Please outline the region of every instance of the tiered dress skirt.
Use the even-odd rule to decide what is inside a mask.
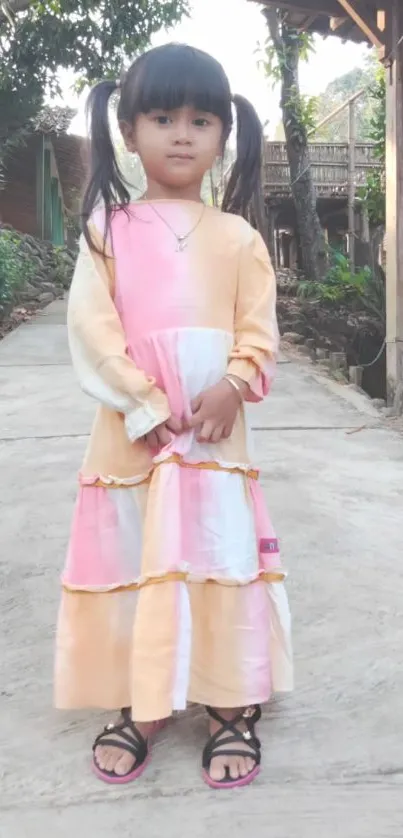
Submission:
[[[82,471],[65,570],[57,636],[56,675],[56,705],[62,708],[132,706],[136,721],[158,720],[186,707],[188,702],[233,708],[267,701],[272,692],[292,689],[292,664],[289,611],[277,540],[268,514],[257,470],[250,460],[250,442],[244,415],[240,413],[231,439],[217,445],[198,443],[194,432],[185,432],[151,458],[142,441],[120,450],[133,460],[120,469],[120,475],[93,472],[88,455]],[[224,375],[232,336],[214,329],[202,351],[197,341],[206,340],[206,330],[183,330],[145,339],[129,350],[136,363],[150,374],[168,395],[174,411],[180,414],[194,396]],[[124,437],[123,418],[117,413],[101,407],[96,432],[106,449]],[[207,362],[198,366],[193,360],[207,354]]]

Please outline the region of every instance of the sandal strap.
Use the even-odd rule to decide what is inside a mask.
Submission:
[[[261,745],[260,740],[256,737],[246,740],[240,731],[239,736],[227,738],[223,741],[217,741],[215,738],[211,737],[206,744],[203,753],[203,766],[206,763],[210,764],[212,759],[219,756],[226,755],[236,754],[240,756],[244,756],[249,757],[259,764],[261,757]],[[237,749],[230,749],[224,746],[241,743],[244,747]]]
[[[241,711],[229,721],[225,719],[219,714],[217,710],[209,706],[206,706],[206,710],[209,716],[216,721],[224,728],[227,724],[237,724],[243,717],[244,711]]]
[[[219,723],[222,727],[226,727],[228,725],[237,725],[241,720],[248,721],[253,725],[257,724],[261,720],[262,713],[260,705],[252,705],[239,712],[237,716],[233,717],[229,722],[225,719],[213,708],[209,706],[205,708],[209,716]]]
[[[104,729],[96,738],[93,745],[93,752],[98,745],[116,747],[129,752],[140,764],[146,758],[148,751],[148,744],[132,720],[129,707],[121,709],[122,721],[115,724],[109,724]],[[114,739],[113,734],[118,734],[119,739]],[[124,729],[129,727],[130,734]]]
[[[251,759],[257,763],[255,764],[260,764],[261,758],[260,751],[255,754],[249,751],[238,749],[231,750],[229,749],[225,749],[223,750],[219,750],[213,754],[212,758],[223,756],[235,756],[246,757]]]
[[[260,741],[256,735],[252,735],[248,736],[248,732],[237,731],[237,736],[235,737],[232,733],[227,736],[221,736],[221,731],[218,731],[218,735],[219,737],[214,747],[219,747],[222,745],[229,745],[239,741],[244,745],[247,745],[257,750],[261,749],[261,745]],[[216,739],[217,734],[214,734],[214,738]],[[210,739],[210,743],[213,737],[213,735]]]
[[[255,725],[261,717],[261,707],[257,705],[253,708],[248,708],[229,720],[223,718],[214,708],[206,707],[209,716],[220,724],[220,729],[210,737],[203,751],[203,767],[208,770],[212,759],[217,756],[229,756],[234,755],[252,758],[258,766],[261,760],[261,743],[255,733]],[[231,750],[224,746],[241,742],[244,748]],[[241,721],[246,725],[246,731],[242,732],[236,727]]]
[[[220,724],[221,729],[211,736],[210,741],[218,739],[223,742],[222,734],[228,731],[231,737],[253,740],[259,742],[258,747],[260,747],[260,743],[255,734],[254,726],[260,719],[262,715],[260,705],[255,706],[241,711],[235,716],[229,720],[222,717],[215,709],[208,706],[206,708],[208,715]],[[245,734],[238,730],[237,726],[240,722],[244,722],[250,736],[245,736]]]
[[[131,744],[111,738],[105,738],[100,741],[95,740],[93,747],[93,752],[100,743],[103,746],[112,746],[118,748],[118,749],[127,751],[132,756],[135,758],[136,762],[141,762],[143,754],[142,750],[138,744],[133,741]]]

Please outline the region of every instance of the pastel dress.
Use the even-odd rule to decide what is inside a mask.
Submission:
[[[259,401],[268,393],[274,372],[278,341],[275,278],[263,239],[243,219],[188,201],[137,202],[113,213],[105,258],[89,247],[83,237],[69,299],[68,326],[72,361],[83,390],[100,403],[79,478],[79,489],[63,578],[56,648],[55,698],[58,708],[100,707],[109,709],[130,706],[136,721],[158,720],[186,707],[187,702],[234,708],[267,701],[272,692],[292,689],[290,618],[277,540],[268,515],[253,454],[244,410],[240,408],[231,437],[216,444],[198,442],[194,430],[173,436],[164,449],[151,452],[142,437],[172,414],[189,419],[192,399],[230,373],[249,383],[251,401]],[[92,240],[102,249],[104,220],[100,210],[91,221]],[[195,228],[182,249],[173,231],[182,236]]]

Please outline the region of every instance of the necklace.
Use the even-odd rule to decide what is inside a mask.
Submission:
[[[154,212],[170,231],[175,237],[177,244],[176,252],[183,252],[188,244],[188,240],[195,231],[199,226],[203,218],[205,211],[206,207],[207,206],[203,205],[202,211],[196,223],[187,233],[178,235],[169,223],[164,217],[156,208],[151,202],[149,205]]]

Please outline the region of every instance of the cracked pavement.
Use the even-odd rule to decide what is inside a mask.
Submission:
[[[288,587],[293,614],[296,675],[296,693],[267,707],[260,730],[264,745],[264,771],[252,787],[232,793],[210,791],[201,781],[199,763],[206,732],[203,712],[196,707],[170,724],[157,741],[151,764],[143,779],[129,787],[109,788],[100,784],[88,769],[94,733],[110,718],[101,713],[58,714],[52,708],[52,661],[59,583],[76,489],[76,477],[93,416],[93,404],[79,391],[69,364],[65,326],[65,304],[61,300],[0,343],[1,582],[0,589],[0,838],[59,838],[118,834],[123,838],[141,832],[142,838],[179,838],[253,834],[259,838],[401,838],[403,831],[402,695],[403,691],[403,438],[386,426],[361,396],[316,376],[313,369],[291,358],[283,358],[271,398],[251,410],[257,457],[270,510],[282,544],[284,561],[290,573]]]

